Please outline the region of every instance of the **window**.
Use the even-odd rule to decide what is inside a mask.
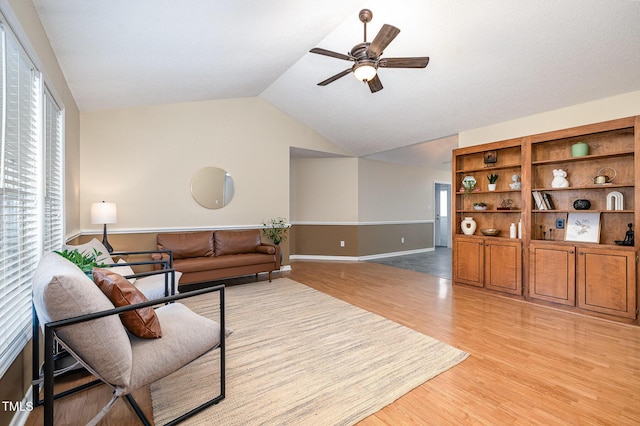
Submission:
[[[62,201],[63,188],[62,113],[49,94],[45,92],[40,73],[35,68],[19,44],[5,26],[0,25],[0,233],[0,327],[0,375],[1,377],[31,337],[31,278],[43,251],[61,247],[63,238]]]

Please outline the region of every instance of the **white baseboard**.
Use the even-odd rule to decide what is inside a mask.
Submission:
[[[434,251],[436,248],[425,248],[423,249],[419,249],[396,252],[392,252],[365,256],[335,256],[313,255],[290,255],[289,260],[305,260],[328,261],[364,261],[376,259],[392,257],[405,255],[422,253]]]

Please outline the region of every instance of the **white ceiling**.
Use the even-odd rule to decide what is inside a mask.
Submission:
[[[200,100],[259,96],[354,155],[399,161],[449,156],[458,132],[640,89],[640,2],[625,0],[412,0],[383,1],[327,0],[321,2],[306,0],[33,0],[80,110],[87,111]],[[385,22],[402,29],[382,57],[430,56],[427,69],[380,69],[379,75],[385,89],[374,94],[350,74],[323,88],[315,84],[351,66],[350,62],[307,52],[315,46],[344,53],[363,40],[363,27],[357,16],[360,9],[371,8],[374,18],[368,26],[368,42]],[[433,140],[426,153],[416,145]]]

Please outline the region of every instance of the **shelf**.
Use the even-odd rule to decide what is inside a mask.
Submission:
[[[603,185],[597,185],[577,186],[573,186],[561,188],[554,188],[550,187],[546,188],[535,188],[531,191],[540,191],[544,192],[553,191],[560,191],[583,190],[596,190],[600,189],[621,188],[632,188],[635,186],[632,184],[607,184]]]
[[[456,210],[457,213],[521,213],[520,209],[501,210],[493,209],[480,210],[470,209],[465,209],[463,210]]]
[[[503,170],[516,169],[521,169],[521,164],[514,164],[512,165],[504,165],[493,167],[472,168],[468,169],[462,169],[456,170],[456,173],[462,174],[477,173],[485,172],[490,173],[497,171]]]
[[[561,159],[541,160],[531,162],[532,166],[539,165],[544,165],[566,163],[571,162],[588,161],[593,160],[610,158],[634,155],[633,149],[628,151],[623,151],[609,154],[589,155],[577,157],[569,157]]]
[[[502,193],[520,193],[522,189],[515,189],[517,190],[509,189],[508,190],[504,190],[486,191],[482,190],[478,191],[474,191],[470,193],[466,193],[463,191],[458,191],[457,190],[456,195],[463,195],[481,194]]]
[[[531,243],[542,244],[548,244],[552,246],[559,245],[568,247],[589,248],[605,248],[609,249],[613,248],[617,250],[626,251],[635,251],[635,246],[624,246],[615,244],[595,243],[589,243],[572,241],[556,240],[551,240],[531,239]]]
[[[537,210],[532,210],[532,213],[615,213],[634,213],[634,210],[574,210],[576,209],[568,210],[539,210],[535,209]]]

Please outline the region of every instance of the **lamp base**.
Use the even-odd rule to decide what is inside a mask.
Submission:
[[[109,243],[107,239],[107,226],[108,225],[104,224],[103,233],[103,238],[102,242],[105,247],[108,251],[110,253],[112,253],[114,249],[113,248]]]

